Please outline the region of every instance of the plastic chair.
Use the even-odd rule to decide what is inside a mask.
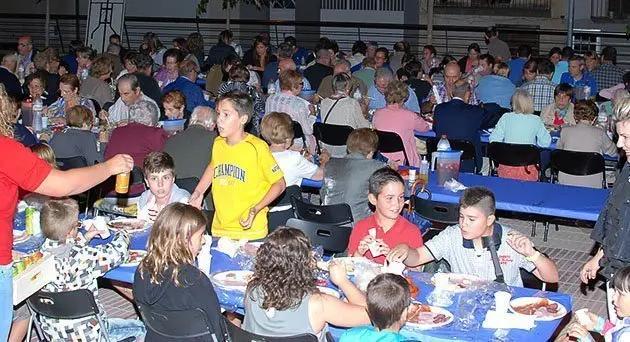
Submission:
[[[313,131],[315,138],[317,142],[317,146],[318,154],[321,154],[320,142],[330,145],[335,146],[345,146],[349,135],[353,131],[353,127],[342,125],[324,124],[326,123],[316,122],[313,126]]]
[[[393,132],[381,131],[375,130],[375,132],[378,136],[378,151],[382,153],[388,153],[403,152],[404,158],[403,165],[409,165],[409,159],[406,153],[404,144],[401,137],[397,133]]]
[[[56,164],[59,170],[65,171],[77,168],[87,167],[88,165],[86,158],[83,156],[73,156],[75,157],[63,158],[56,158]],[[87,215],[90,205],[90,200],[92,189],[89,189],[84,192],[76,196],[75,196],[79,203],[85,201],[85,214]]]
[[[581,152],[555,149],[551,153],[552,183],[557,181],[558,172],[562,172],[568,174],[578,176],[586,176],[601,173],[602,175],[602,188],[606,188],[607,184],[605,174],[605,159],[601,154],[594,152]]]
[[[477,161],[475,148],[471,141],[467,140],[457,139],[448,139],[448,140],[452,150],[457,150],[463,152],[459,160],[472,160],[474,164],[474,172],[477,173],[480,171],[477,167]],[[426,141],[428,155],[431,156],[432,152],[437,151],[438,138],[428,138]]]
[[[175,180],[175,184],[180,188],[185,190],[192,194],[196,188],[200,180],[196,177],[189,177],[185,178],[178,178]]]
[[[538,147],[534,145],[520,144],[512,144],[500,142],[492,142],[488,147],[488,156],[491,161],[493,173],[496,175],[496,170],[498,165],[517,166],[540,165],[540,151]],[[540,180],[542,173],[539,171],[538,179]]]
[[[346,251],[352,230],[352,227],[347,227],[321,223],[294,218],[292,218],[287,221],[286,225],[290,227],[298,229],[305,233],[313,246],[321,245],[326,253],[341,253]]]
[[[201,308],[197,308],[189,310],[178,310],[168,311],[155,309],[143,303],[136,302],[141,316],[147,328],[160,336],[172,339],[188,339],[206,337],[210,340],[218,334],[224,337],[227,332],[217,332],[212,330],[210,322],[208,322],[206,313]]]
[[[293,336],[281,337],[268,337],[248,332],[236,326],[230,322],[225,318],[225,323],[227,327],[228,333],[231,341],[246,342],[316,342],[319,340],[315,335],[307,333]]]
[[[291,197],[290,200],[294,210],[295,218],[322,224],[337,225],[347,225],[353,222],[353,218],[351,208],[347,203],[343,203],[331,205],[316,205],[299,199],[295,197]]]
[[[301,139],[303,144],[302,146],[305,147],[307,146],[306,138],[300,123],[296,122],[297,121],[292,121],[293,125],[293,128],[294,138],[299,139]]]
[[[95,201],[93,211],[93,216],[98,216],[100,212],[102,212],[113,215],[118,215],[130,217],[135,217],[137,214],[137,208],[136,204],[126,206],[122,206],[109,204],[102,198],[100,198]],[[138,167],[134,166],[131,172],[130,179],[130,186],[137,184],[143,184],[144,178],[142,170]],[[128,194],[124,195],[117,194],[116,197],[125,199],[123,198],[134,197]],[[134,194],[135,196],[139,196],[141,194]],[[99,191],[103,190],[99,188]]]
[[[33,323],[35,323],[35,327],[38,333],[43,336],[41,326],[36,316],[41,316],[54,319],[78,319],[90,316],[95,316],[98,320],[100,327],[100,339],[106,341],[110,341],[107,334],[104,323],[99,315],[99,308],[96,303],[92,292],[87,289],[80,289],[76,290],[63,292],[46,292],[40,290],[27,299],[27,304],[32,313],[30,318],[26,341],[30,341]]]
[[[445,225],[453,225],[459,223],[459,204],[446,203],[427,200],[415,196],[411,198],[413,208],[416,213],[432,222],[439,223]]]

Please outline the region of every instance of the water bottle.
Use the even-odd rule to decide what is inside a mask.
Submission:
[[[275,82],[272,80],[270,80],[267,85],[267,94],[270,95],[274,94],[276,93]]]
[[[451,149],[450,144],[447,138],[446,134],[443,134],[437,145],[437,150],[440,151],[450,151]]]
[[[598,126],[607,131],[608,129],[608,113],[604,111],[600,111],[597,118]]]
[[[589,99],[590,97],[591,91],[591,87],[587,85],[586,85],[583,87],[584,99]]]
[[[24,66],[20,63],[18,63],[17,73],[17,77],[18,77],[20,83],[23,84],[25,79],[25,70]]]
[[[33,102],[32,110],[33,114],[33,119],[32,126],[35,131],[38,132],[42,130],[42,125],[43,107],[43,103],[40,97],[36,97],[34,101]]]
[[[405,192],[406,197],[410,197],[413,195],[412,192],[413,184],[415,183],[417,175],[417,170],[415,169],[409,169],[409,174],[406,187]]]
[[[353,94],[353,98],[358,101],[360,101],[362,97],[361,93],[359,88],[357,88]]]
[[[421,162],[419,172],[419,178],[424,180],[425,183],[428,183],[429,171],[429,163],[426,158],[426,156],[424,156]]]
[[[83,80],[87,79],[89,75],[89,71],[88,68],[83,68],[81,72],[80,79]]]

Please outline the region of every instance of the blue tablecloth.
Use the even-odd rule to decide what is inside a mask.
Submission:
[[[414,135],[420,139],[427,138],[432,138],[436,137],[436,133],[432,130],[428,130],[430,131],[424,132],[414,131]],[[554,150],[556,148],[556,144],[559,138],[559,132],[551,132],[552,138],[552,142],[550,146],[542,149]],[[490,132],[483,130],[479,131],[481,142],[483,144],[488,144],[489,140]]]

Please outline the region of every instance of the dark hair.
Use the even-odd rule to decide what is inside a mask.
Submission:
[[[614,275],[612,281],[612,287],[616,290],[623,293],[630,293],[630,266],[627,266],[617,270]]]
[[[133,74],[129,73],[124,75],[119,78],[117,84],[120,85],[121,81],[125,81],[129,82],[131,90],[135,91],[139,86],[138,78]]]
[[[389,61],[389,50],[387,48],[383,47],[378,47],[375,52],[375,57],[377,53],[381,52],[385,54],[385,57],[386,61]]]
[[[630,84],[630,71],[624,74],[622,79],[624,84]]]
[[[400,68],[396,71],[396,75],[399,80],[401,80],[402,77],[407,77],[407,79],[411,79],[411,74],[404,68]]]
[[[292,47],[296,47],[297,45],[297,41],[295,37],[293,36],[288,36],[284,38],[284,42],[289,44]]]
[[[231,67],[228,78],[232,81],[237,82],[248,82],[250,76],[250,72],[243,64],[239,63]]]
[[[484,187],[478,186],[474,186],[468,188],[464,190],[460,198],[459,204],[460,208],[465,208],[474,207],[480,210],[487,216],[494,215],[496,210],[495,197],[492,191]]]
[[[485,34],[489,37],[493,37],[498,35],[498,31],[496,27],[497,26],[490,26],[485,28]]]
[[[217,107],[221,102],[226,101],[230,102],[240,117],[247,116],[249,122],[252,116],[253,112],[253,103],[252,99],[249,94],[240,90],[236,89],[221,95],[216,101]]]
[[[71,40],[69,46],[69,52],[71,55],[75,55],[76,51],[84,46],[84,42],[81,40]]]
[[[127,51],[127,52],[123,58],[124,61],[128,61],[135,65],[135,59],[138,54],[138,52],[131,50],[129,51]]]
[[[481,51],[480,47],[477,43],[473,43],[468,46],[467,51],[473,50],[479,53],[481,53]]]
[[[28,75],[25,79],[25,84],[27,85],[35,79],[39,79],[42,85],[43,90],[45,90],[46,89],[47,79],[48,78],[45,71],[41,70],[36,70],[35,72]]]
[[[447,64],[451,63],[449,62],[457,61],[456,58],[451,55],[445,55],[440,63],[440,70],[443,70]]]
[[[568,95],[566,96],[572,97],[573,95],[573,88],[570,84],[566,83],[561,83],[555,87],[554,92],[554,96],[557,96],[561,94]]]
[[[366,297],[368,314],[374,326],[380,330],[388,329],[399,321],[403,312],[410,304],[410,288],[409,284],[402,276],[389,273],[380,274],[370,281],[367,287],[367,293]]]
[[[135,56],[134,60],[134,63],[138,69],[148,69],[153,67],[154,62],[152,58],[147,54],[143,53],[140,53]]]
[[[113,33],[115,34],[111,34],[109,37],[109,40],[114,39],[118,39],[119,41],[121,40],[121,36],[119,34]]]
[[[554,73],[555,69],[554,65],[550,60],[546,59],[540,59],[538,62],[538,69],[537,67],[538,74],[544,75],[548,75]]]
[[[225,71],[228,65],[232,67],[237,64],[241,62],[240,58],[236,55],[234,54],[230,54],[232,55],[229,55],[223,60],[222,65],[222,69],[225,73]]]
[[[167,58],[171,57],[175,57],[177,63],[179,63],[183,61],[184,57],[181,51],[177,49],[173,48],[169,48],[171,49],[166,50],[163,56],[163,64],[166,64],[167,60]]]
[[[614,64],[618,63],[617,62],[617,49],[611,46],[607,46],[602,50],[601,55],[604,60],[610,61]]]
[[[550,58],[551,56],[555,54],[562,55],[562,50],[558,47],[554,47],[550,49],[548,56]]]
[[[367,46],[364,42],[359,40],[354,43],[352,47],[352,54],[360,53],[364,56],[367,52]]]
[[[411,80],[412,79],[416,79],[418,74],[419,73],[423,70],[422,65],[420,61],[410,61],[410,62],[406,64],[404,68],[405,68],[410,75]]]
[[[403,179],[398,172],[388,167],[384,167],[377,170],[370,176],[369,181],[369,193],[377,197],[380,193],[386,184],[398,182],[398,183],[405,184]]]
[[[523,70],[527,70],[533,73],[537,72],[538,68],[538,63],[537,59],[531,58],[524,64],[523,69]]]
[[[403,52],[407,53],[410,52],[410,47],[408,42],[404,41],[397,41],[393,46],[393,50],[399,52]]]
[[[288,43],[280,43],[277,48],[277,54],[279,58],[291,58],[291,57],[293,53],[291,45]]]
[[[183,37],[178,37],[174,39],[173,38],[173,43],[177,44],[178,49],[185,55],[188,55],[189,52],[187,39]]]
[[[218,41],[227,44],[227,42],[228,40],[233,38],[233,33],[229,30],[224,30],[220,32],[218,36]]]
[[[591,50],[587,50],[589,51],[584,52],[584,58],[588,57],[591,58],[597,59],[598,56],[596,51]]]
[[[482,54],[479,58],[479,60],[486,60],[488,64],[493,65],[495,64],[495,59],[492,55],[488,54]]]
[[[86,58],[90,59],[90,60],[94,58],[96,54],[95,55],[95,50],[92,49],[92,48],[85,46],[84,46],[75,50],[75,55],[78,57]]]
[[[572,57],[573,57],[574,53],[573,47],[565,46],[562,50],[561,54],[563,59],[568,59]]]
[[[426,49],[430,50],[434,57],[438,56],[437,55],[437,51],[436,48],[432,45],[425,45],[423,48],[423,50]]]
[[[523,44],[518,47],[518,56],[521,57],[530,57],[532,53],[532,49],[529,45]]]
[[[158,173],[169,170],[174,174],[174,160],[168,153],[164,152],[155,151],[150,153],[144,158],[143,163],[143,173],[145,178],[149,176],[152,173]]]
[[[597,105],[594,101],[590,100],[577,100],[574,106],[574,117],[576,122],[584,120],[591,122],[596,118],[599,112],[599,109]]]

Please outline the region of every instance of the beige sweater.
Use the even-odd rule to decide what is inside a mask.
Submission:
[[[556,112],[555,102],[553,102],[542,109],[541,114],[541,118],[546,126],[552,126],[555,118],[555,110]],[[565,125],[577,125],[575,120],[573,111],[574,105],[571,103],[569,103],[567,113],[565,117],[564,116],[564,121]]]

